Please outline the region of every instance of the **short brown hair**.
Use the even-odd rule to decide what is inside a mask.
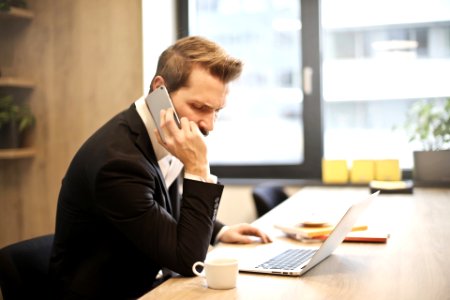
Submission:
[[[173,92],[187,85],[188,79],[194,65],[198,65],[208,71],[213,76],[225,83],[227,83],[239,77],[242,71],[242,62],[238,59],[232,57],[226,53],[224,49],[217,44],[207,39],[197,36],[190,36],[177,40],[174,44],[163,51],[159,58],[155,77],[159,75],[163,77],[167,88],[169,92]]]

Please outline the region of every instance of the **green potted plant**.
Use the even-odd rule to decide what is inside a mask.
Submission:
[[[450,98],[443,100],[437,100],[429,101],[425,100],[416,102],[411,108],[407,116],[405,127],[409,135],[409,142],[418,141],[422,146],[420,151],[414,151],[414,163],[413,176],[416,183],[427,185],[445,185],[450,186]]]
[[[27,4],[26,1],[22,0],[0,0],[0,11],[9,11],[11,7],[27,8]]]
[[[0,95],[0,148],[18,148],[20,145],[22,136],[25,131],[33,126],[35,122],[35,118],[28,106],[15,104],[11,95]]]

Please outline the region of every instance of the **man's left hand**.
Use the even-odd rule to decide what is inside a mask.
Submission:
[[[227,243],[239,243],[243,244],[255,242],[255,239],[250,237],[259,237],[262,243],[268,243],[272,242],[271,238],[266,234],[250,224],[242,223],[241,224],[233,225],[228,227],[219,238],[219,241]]]

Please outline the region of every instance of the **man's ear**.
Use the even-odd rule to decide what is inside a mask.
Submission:
[[[156,75],[152,81],[151,86],[151,90],[154,90],[163,85],[165,85],[165,82],[163,77],[158,75],[157,77]]]

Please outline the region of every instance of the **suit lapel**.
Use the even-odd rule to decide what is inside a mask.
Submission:
[[[132,104],[130,108],[125,111],[125,117],[131,131],[135,136],[135,144],[141,151],[148,161],[151,163],[158,174],[158,180],[162,188],[161,191],[163,198],[163,203],[161,203],[166,209],[169,213],[173,214],[171,202],[170,197],[168,192],[168,188],[165,183],[164,177],[159,167],[156,156],[146,129],[145,126],[136,110],[135,104]]]

